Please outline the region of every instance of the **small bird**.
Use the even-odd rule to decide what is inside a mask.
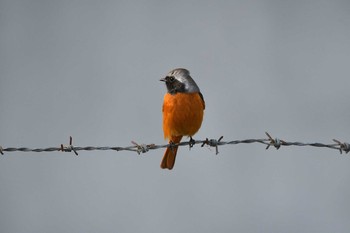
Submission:
[[[166,83],[167,92],[164,96],[164,100],[162,109],[163,117],[163,126],[164,138],[169,140],[169,144],[176,144],[180,142],[183,136],[190,136],[190,145],[195,141],[191,138],[199,129],[202,123],[205,106],[205,102],[199,88],[193,79],[192,79],[188,70],[183,68],[178,68],[169,72],[165,78],[159,79]],[[170,170],[174,167],[178,146],[173,145],[167,148],[160,165],[161,168]]]

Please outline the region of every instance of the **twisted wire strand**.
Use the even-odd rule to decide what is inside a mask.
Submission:
[[[157,145],[155,144],[139,144],[133,141],[131,142],[133,145],[124,147],[114,146],[84,146],[86,147],[74,146],[72,144],[72,138],[70,136],[69,145],[63,145],[62,143],[60,147],[37,148],[17,147],[12,147],[4,148],[0,146],[0,153],[4,155],[4,152],[53,152],[57,151],[68,152],[74,152],[77,156],[79,151],[106,151],[110,150],[115,151],[129,151],[136,152],[139,154],[148,152],[150,150],[154,150],[168,147],[181,146],[188,146],[192,147],[196,144],[201,144],[201,148],[206,145],[210,147],[215,147],[217,155],[219,153],[218,148],[220,146],[227,145],[250,144],[258,143],[266,145],[267,150],[271,145],[277,149],[284,146],[298,146],[303,147],[307,146],[311,147],[326,148],[338,150],[342,155],[342,152],[348,153],[350,150],[350,144],[348,143],[333,139],[334,143],[328,144],[321,143],[317,142],[313,143],[291,142],[277,138],[273,138],[269,133],[265,132],[267,138],[259,139],[249,139],[226,141],[222,141],[223,137],[222,135],[219,139],[210,139],[206,138],[205,140],[193,140],[181,142],[177,144],[173,144],[173,143]]]

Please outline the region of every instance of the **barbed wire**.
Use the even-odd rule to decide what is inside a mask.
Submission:
[[[343,152],[348,153],[350,150],[350,144],[345,142],[334,139],[332,144],[326,144],[317,142],[313,143],[291,142],[277,138],[273,138],[269,133],[265,132],[267,138],[259,139],[246,139],[242,140],[222,141],[223,137],[222,135],[219,139],[210,139],[206,138],[205,140],[193,140],[182,142],[176,144],[172,143],[160,145],[152,144],[139,144],[133,141],[130,142],[134,145],[124,147],[114,146],[105,146],[101,147],[91,146],[81,147],[73,145],[71,136],[68,145],[61,144],[59,147],[37,148],[34,149],[25,147],[12,147],[4,148],[0,146],[0,152],[3,156],[5,152],[52,152],[56,151],[69,152],[74,152],[75,155],[78,155],[78,151],[96,151],[94,150],[105,151],[109,150],[116,151],[129,151],[136,152],[139,154],[148,152],[150,150],[154,150],[162,148],[172,147],[177,146],[186,146],[192,147],[196,144],[200,144],[202,148],[206,145],[210,147],[215,147],[216,154],[219,154],[218,147],[221,146],[226,145],[249,144],[258,143],[266,145],[266,150],[272,146],[278,149],[284,146],[308,146],[313,147],[334,149],[339,151],[341,155]]]

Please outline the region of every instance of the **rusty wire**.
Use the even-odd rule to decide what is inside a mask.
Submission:
[[[278,149],[284,146],[304,146],[333,149],[338,150],[342,155],[342,152],[348,153],[350,150],[350,144],[345,142],[334,139],[332,144],[326,144],[317,142],[313,143],[291,142],[277,138],[273,138],[269,133],[265,132],[267,138],[259,139],[246,139],[242,140],[222,141],[223,137],[222,135],[219,139],[209,139],[184,142],[181,142],[177,144],[170,143],[161,145],[151,144],[139,144],[133,141],[131,142],[133,145],[124,147],[114,146],[104,146],[100,147],[92,146],[81,147],[77,146],[73,146],[72,142],[72,138],[70,136],[69,145],[62,144],[58,147],[39,148],[35,148],[19,147],[18,148],[12,147],[4,148],[0,146],[0,152],[2,155],[6,152],[52,152],[56,151],[69,152],[74,152],[75,155],[78,155],[78,151],[92,151],[96,150],[105,151],[109,150],[118,151],[131,151],[136,152],[139,154],[148,152],[150,150],[155,150],[157,149],[175,146],[186,146],[186,145],[191,147],[196,144],[201,144],[201,148],[206,145],[210,147],[215,147],[216,153],[217,155],[219,153],[218,148],[219,146],[228,145],[247,144],[258,143],[266,145],[266,149],[272,146]]]

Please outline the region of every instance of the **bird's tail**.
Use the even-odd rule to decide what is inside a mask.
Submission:
[[[166,150],[161,163],[160,166],[163,169],[167,169],[171,170],[174,166],[177,152],[178,148],[178,146],[171,146],[173,147],[168,147]],[[182,138],[182,136],[172,136],[170,140],[172,143],[176,144],[180,142]]]

